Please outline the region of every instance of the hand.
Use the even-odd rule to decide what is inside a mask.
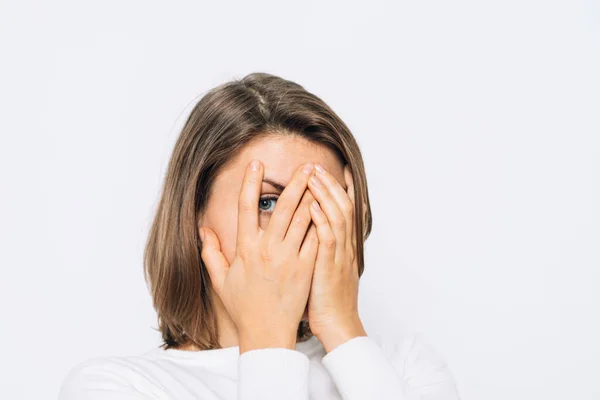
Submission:
[[[312,163],[301,166],[279,197],[266,230],[259,228],[259,211],[258,207],[264,173],[262,164],[256,160],[256,170],[249,164],[246,170],[239,199],[236,254],[230,266],[220,250],[220,244],[215,232],[204,226],[200,231],[203,236],[201,256],[208,270],[213,287],[236,326],[238,331],[240,353],[257,348],[280,347],[295,349],[297,330],[306,306],[318,247],[318,239],[315,226],[310,224],[311,220],[309,208],[314,196],[307,189],[307,182],[313,171]]]
[[[316,173],[309,181],[309,188],[316,200],[310,207],[311,218],[316,226],[319,240],[319,246],[309,298],[308,311],[309,324],[313,333],[318,337],[327,352],[354,337],[367,335],[358,314],[358,288],[359,278],[356,254],[356,237],[354,227],[354,216],[355,212],[353,179],[347,164],[344,169],[344,178],[348,189],[347,193],[337,180],[316,163]]]

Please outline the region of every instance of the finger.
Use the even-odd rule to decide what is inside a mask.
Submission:
[[[350,236],[352,239],[352,245],[355,250],[357,245],[356,240],[356,232],[355,228],[356,222],[356,216],[355,197],[353,177],[350,167],[347,163],[344,168],[344,177],[347,189],[348,196],[351,201],[353,212],[352,210],[353,220],[351,226],[350,232]]]
[[[346,191],[334,176],[329,173],[319,164],[315,164],[316,176],[324,183],[343,215],[346,222],[346,237],[348,238],[347,243],[351,243],[352,231],[354,216],[354,206]],[[344,176],[345,174],[345,168],[344,170]]]
[[[319,240],[317,232],[317,228],[315,224],[311,223],[309,227],[301,247],[299,255],[300,259],[314,266],[315,261],[317,254],[319,244]]]
[[[310,189],[325,215],[328,222],[335,236],[335,238],[339,251],[343,251],[346,244],[346,220],[333,197],[323,182],[315,175],[309,179],[309,187]]]
[[[311,219],[309,208],[310,204],[315,200],[310,190],[306,189],[303,195],[300,203],[295,212],[286,234],[284,241],[298,251],[307,232]]]
[[[258,220],[259,216],[259,211],[258,207],[262,184],[263,175],[264,173],[262,163],[258,160],[252,160],[248,165],[246,169],[239,198],[238,207],[237,245],[243,244],[249,238],[255,237],[257,235],[259,228]]]
[[[221,292],[226,275],[229,268],[229,265],[225,257],[221,251],[220,243],[216,234],[210,228],[204,227],[199,228],[202,241],[201,258],[210,276],[213,287],[219,296]]]
[[[317,201],[313,201],[310,208],[311,215],[313,223],[315,224],[319,241],[318,249],[316,259],[316,265],[334,265],[337,242],[327,217]]]
[[[303,195],[307,187],[308,178],[312,175],[313,168],[312,164],[305,164],[297,169],[292,179],[282,192],[278,199],[270,219],[266,234],[276,241],[282,241],[288,229],[290,222]]]

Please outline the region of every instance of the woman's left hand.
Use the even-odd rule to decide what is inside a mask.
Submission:
[[[356,254],[356,236],[354,228],[354,216],[355,212],[353,179],[348,165],[344,166],[344,177],[347,187],[347,192],[334,177],[323,169],[319,164],[315,164],[316,173],[309,181],[309,188],[316,201],[309,207],[312,220],[316,227],[319,240],[319,246],[308,303],[308,317],[311,330],[319,339],[327,352],[341,344],[357,336],[367,336],[358,314],[358,286],[359,282],[358,265]]]

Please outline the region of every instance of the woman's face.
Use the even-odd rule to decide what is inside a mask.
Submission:
[[[222,252],[230,264],[234,260],[236,249],[238,208],[238,201],[243,179],[248,164],[253,158],[261,161],[264,167],[264,173],[260,200],[256,207],[259,214],[259,224],[261,229],[266,229],[278,197],[281,193],[281,189],[269,182],[285,187],[290,181],[297,168],[304,163],[316,163],[320,164],[339,181],[343,188],[347,190],[344,178],[344,166],[332,150],[323,145],[311,142],[304,138],[282,135],[260,137],[248,143],[231,163],[219,173],[215,179],[205,212],[199,220],[198,228],[204,226],[210,228],[215,232],[219,239]],[[302,319],[306,320],[308,317],[306,308]]]
[[[324,145],[311,142],[304,138],[282,135],[276,136],[260,137],[249,143],[215,179],[205,213],[200,219],[198,227],[205,226],[212,229],[220,240],[221,251],[230,264],[235,257],[236,249],[238,202],[242,182],[247,165],[253,159],[259,159],[264,166],[264,178],[261,191],[261,201],[256,205],[261,228],[266,229],[272,212],[275,206],[277,197],[281,194],[281,190],[267,181],[273,182],[285,187],[292,178],[294,172],[303,163],[319,163],[338,180],[345,190],[344,166],[334,152]]]

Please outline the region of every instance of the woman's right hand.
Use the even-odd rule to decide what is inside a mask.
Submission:
[[[246,169],[238,204],[238,220],[236,254],[230,266],[221,250],[218,236],[209,228],[203,226],[200,230],[202,242],[202,257],[210,276],[214,290],[221,300],[237,328],[240,349],[240,353],[258,348],[279,347],[295,349],[297,330],[307,303],[318,246],[318,237],[308,207],[314,199],[307,187],[313,168],[312,164],[306,164],[300,167],[279,197],[266,230],[259,228],[259,204],[264,168],[258,160],[253,160]]]

